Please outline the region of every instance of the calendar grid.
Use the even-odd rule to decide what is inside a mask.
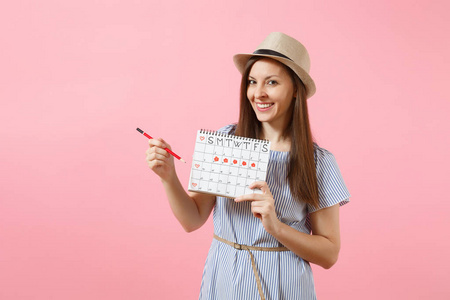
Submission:
[[[198,192],[212,194],[232,198],[245,194],[254,193],[262,193],[258,189],[252,190],[247,187],[254,181],[265,180],[270,149],[270,142],[268,141],[248,138],[224,134],[212,131],[198,130],[197,135],[188,190]]]

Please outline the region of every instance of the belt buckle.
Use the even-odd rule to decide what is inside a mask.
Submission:
[[[242,245],[237,243],[234,243],[234,248],[238,250],[242,250]]]

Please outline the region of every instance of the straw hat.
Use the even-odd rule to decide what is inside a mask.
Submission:
[[[294,71],[299,77],[305,86],[306,88],[306,97],[309,98],[315,93],[316,89],[313,79],[309,76],[310,66],[310,57],[305,47],[299,42],[293,38],[285,34],[278,32],[274,32],[269,34],[253,53],[249,54],[236,54],[233,58],[234,63],[241,74],[244,72],[245,65],[250,58],[255,56],[266,57],[279,61]]]

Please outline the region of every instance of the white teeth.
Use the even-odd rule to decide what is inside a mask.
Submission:
[[[267,108],[273,105],[274,104],[266,104],[260,103],[256,103],[257,106],[261,108]]]

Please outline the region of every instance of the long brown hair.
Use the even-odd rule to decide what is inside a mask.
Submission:
[[[291,147],[289,157],[289,168],[287,177],[292,195],[298,200],[305,202],[317,208],[319,203],[318,187],[316,173],[314,153],[314,142],[310,126],[306,97],[306,88],[300,79],[291,69],[280,63],[289,73],[297,92],[296,98],[292,102],[290,112],[291,112],[290,121],[283,135],[291,138]],[[240,95],[240,112],[239,119],[236,130],[236,135],[253,138],[261,138],[262,128],[262,124],[257,118],[255,113],[247,97],[248,76],[254,63],[264,57],[252,57],[247,63],[242,77]]]

